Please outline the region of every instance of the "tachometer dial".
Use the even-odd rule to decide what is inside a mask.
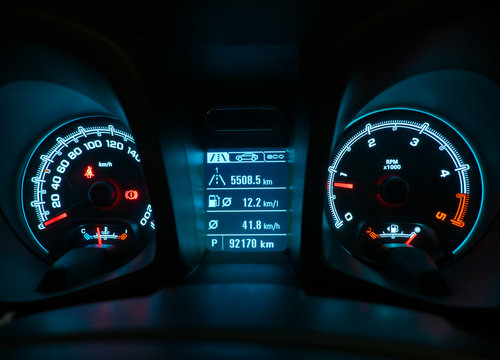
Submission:
[[[410,110],[385,110],[370,114],[354,122],[345,133],[334,150],[332,160],[328,170],[327,196],[329,221],[344,248],[356,256],[372,261],[375,249],[383,246],[412,246],[422,248],[439,264],[446,263],[466,248],[479,218],[483,197],[483,191],[481,171],[476,157],[464,137],[441,119],[426,113]]]
[[[30,244],[35,251],[50,260],[55,260],[71,249],[88,246],[118,246],[130,253],[137,251],[150,239],[154,236],[154,223],[151,216],[152,212],[144,177],[133,137],[115,120],[108,118],[89,117],[70,122],[56,129],[46,136],[35,149],[25,169],[21,191],[23,214],[32,237]]]

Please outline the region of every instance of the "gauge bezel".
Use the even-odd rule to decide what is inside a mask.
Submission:
[[[47,261],[52,262],[50,259],[51,253],[40,241],[35,234],[27,218],[25,202],[25,191],[30,190],[26,188],[29,181],[27,183],[27,173],[29,168],[33,161],[37,161],[34,157],[47,140],[61,129],[72,124],[87,121],[99,121],[111,125],[121,132],[123,132],[129,141],[135,145],[135,140],[131,134],[127,125],[114,116],[104,115],[92,115],[90,116],[77,117],[62,123],[48,131],[37,141],[24,165],[21,178],[20,195],[19,200],[21,204],[21,215],[24,228],[26,228],[30,237],[29,241],[25,241],[26,245],[32,245],[30,247],[40,256]],[[70,134],[71,130],[67,133]],[[97,125],[99,128],[101,125]]]
[[[454,132],[454,136],[459,137],[467,147],[475,162],[479,175],[481,190],[481,197],[476,218],[468,233],[460,244],[450,254],[451,258],[443,261],[446,264],[464,254],[471,246],[476,241],[472,241],[475,237],[478,231],[478,227],[483,216],[486,189],[481,162],[474,149],[461,131],[440,116],[425,110],[405,107],[393,107],[375,110],[362,115],[349,122],[342,132],[336,136],[336,141],[332,144],[328,166],[331,167],[338,154],[341,145],[346,145],[355,134],[352,129],[360,123],[368,120],[368,118],[375,116],[383,116],[369,121],[369,122],[375,124],[398,119],[402,121],[406,118],[400,114],[406,112],[410,113],[410,118],[421,115],[430,117],[450,128]],[[324,206],[328,221],[332,231],[335,229],[330,201],[331,186],[328,186],[325,195],[325,206]],[[352,253],[339,240],[339,244],[350,256]],[[440,131],[437,131],[430,127],[447,141],[447,137],[442,135]],[[397,117],[391,116],[395,111],[399,113]],[[327,180],[328,184],[330,180],[330,173],[328,171]],[[405,121],[417,121],[412,118]],[[344,135],[350,132],[353,132],[348,136]],[[458,155],[462,153],[457,150]]]

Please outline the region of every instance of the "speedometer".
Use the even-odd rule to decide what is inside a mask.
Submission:
[[[430,114],[413,110],[385,110],[372,113],[354,122],[345,133],[334,150],[328,171],[327,194],[328,217],[332,228],[344,248],[354,255],[368,261],[376,261],[378,249],[396,247],[416,247],[424,250],[437,264],[445,264],[463,252],[469,246],[480,215],[483,199],[483,190],[481,170],[474,152],[464,137],[444,121]]]
[[[28,162],[23,177],[21,194],[23,215],[32,238],[29,244],[39,255],[51,261],[56,260],[69,250],[80,247],[118,247],[127,254],[135,253],[144,246],[146,242],[154,236],[154,224],[146,185],[134,139],[124,127],[114,119],[101,117],[88,117],[69,122],[55,129],[44,138],[35,149]]]

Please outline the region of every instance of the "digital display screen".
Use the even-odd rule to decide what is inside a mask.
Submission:
[[[237,252],[257,252],[284,251],[288,246],[289,211],[288,206],[289,191],[288,154],[285,149],[224,149],[220,150],[207,150],[205,156],[205,182],[206,240],[207,248],[212,251]]]

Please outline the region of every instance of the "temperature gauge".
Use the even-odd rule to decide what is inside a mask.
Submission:
[[[86,226],[82,227],[80,231],[82,239],[85,243],[89,245],[93,245],[98,247],[118,245],[119,246],[121,245],[126,241],[124,240],[131,241],[131,234],[127,228],[122,226],[112,225],[94,225],[90,226]]]

